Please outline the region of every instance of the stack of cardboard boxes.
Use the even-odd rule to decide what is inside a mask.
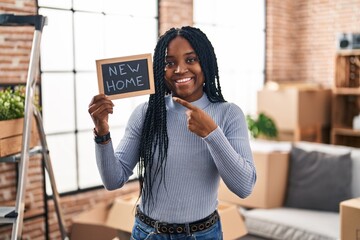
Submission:
[[[331,89],[326,89],[316,85],[310,84],[300,84],[289,83],[287,84],[276,84],[276,86],[269,84],[257,93],[257,113],[264,113],[273,119],[278,129],[278,140],[285,141],[304,141],[328,143],[330,140],[331,104]]]

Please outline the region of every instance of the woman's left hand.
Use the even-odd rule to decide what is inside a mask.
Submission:
[[[188,102],[182,99],[173,96],[173,100],[180,104],[188,109],[186,112],[188,129],[192,132],[196,134],[201,137],[205,137],[208,135],[217,128],[217,125],[213,120],[207,113]]]

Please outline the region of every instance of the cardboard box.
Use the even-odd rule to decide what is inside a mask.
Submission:
[[[110,204],[102,203],[96,204],[93,208],[78,215],[73,218],[73,223],[71,231],[71,240],[81,240],[85,239],[90,240],[96,240],[100,239],[105,240],[110,240],[115,239],[126,240],[130,239],[130,237],[135,218],[135,206],[138,196],[136,192],[131,194],[125,195],[117,198]]]
[[[268,208],[281,207],[284,201],[287,183],[289,159],[289,152],[253,152],[253,158],[257,173],[257,179],[252,193],[249,197],[242,199],[228,189],[222,180],[220,183],[218,198],[223,201],[230,202],[242,206],[252,208]]]
[[[132,232],[133,224],[134,226],[135,216],[136,204],[138,197],[138,193],[133,193],[135,194],[129,194],[115,199],[111,208],[109,211],[109,213],[108,217],[106,221],[106,225],[111,227],[117,229],[127,232]]]
[[[232,240],[237,239],[247,234],[247,231],[243,218],[240,213],[236,205],[220,201],[218,207],[218,211],[220,216],[222,227],[223,235],[223,239],[226,240]]]
[[[330,125],[331,101],[331,89],[304,89],[293,87],[283,88],[275,90],[264,89],[257,92],[257,113],[263,112],[264,113],[273,119],[279,130],[294,130],[316,126],[321,127]]]
[[[117,230],[108,226],[105,224],[110,206],[109,204],[103,203],[98,203],[95,207],[88,211],[86,211],[78,215],[73,218],[73,224],[71,230],[71,235],[70,240],[96,240],[100,239],[107,240],[111,240],[117,236]]]
[[[348,200],[347,200],[340,203],[340,215],[341,235],[341,240],[360,240],[360,198],[356,198]]]
[[[115,199],[113,203],[111,204],[100,203],[90,210],[82,213],[73,218],[73,223],[71,231],[71,240],[81,240],[85,239],[90,240],[95,240],[100,239],[107,240],[120,239],[118,240],[130,239],[130,234],[132,230],[134,222],[135,208],[138,196],[135,192]],[[221,218],[224,237],[224,240],[231,240],[236,239],[247,234],[247,230],[242,217],[239,212],[236,205],[220,201],[218,208],[220,217]]]

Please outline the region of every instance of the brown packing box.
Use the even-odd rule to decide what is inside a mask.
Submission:
[[[360,238],[360,198],[355,198],[353,199],[347,200],[340,203],[340,215],[341,235],[341,240],[359,240]]]
[[[300,128],[306,128],[315,126],[322,127],[330,125],[330,117],[331,89],[311,89],[292,87],[288,87],[286,88],[282,88],[275,90],[263,89],[257,92],[257,112],[263,112],[272,118],[280,131],[291,131]]]
[[[223,234],[223,239],[226,240],[233,240],[241,237],[247,234],[247,230],[241,214],[240,214],[236,205],[220,201],[218,207],[218,209],[221,221]]]
[[[93,208],[78,215],[73,218],[73,224],[71,230],[71,235],[70,240],[97,240],[101,239],[106,240],[111,240],[117,236],[117,230],[108,226],[105,224],[110,206],[105,203],[99,203]]]
[[[129,194],[115,199],[109,213],[108,217],[105,224],[116,229],[119,229],[126,232],[131,232],[134,224],[135,218],[135,213],[136,205],[138,197],[138,193],[132,193],[134,194]]]
[[[230,191],[226,186],[222,180],[220,183],[218,198],[223,201],[230,202],[242,206],[252,208],[269,208],[280,207],[283,205],[287,183],[289,156],[288,152],[253,152],[253,158],[257,173],[257,179],[253,191],[249,197],[242,199]]]

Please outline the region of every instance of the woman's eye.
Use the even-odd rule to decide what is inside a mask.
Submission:
[[[197,61],[197,58],[195,57],[191,58],[189,58],[185,61],[187,61],[187,63],[192,63]]]
[[[174,62],[168,61],[166,62],[165,63],[166,67],[170,67],[174,66]]]

